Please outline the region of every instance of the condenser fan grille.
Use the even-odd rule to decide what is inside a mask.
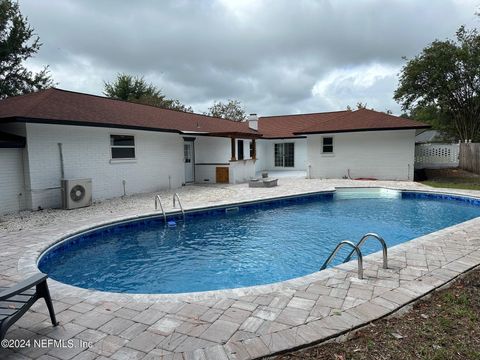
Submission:
[[[84,186],[80,185],[75,185],[75,186],[71,188],[70,195],[71,200],[77,202],[82,200],[85,196],[86,191]]]

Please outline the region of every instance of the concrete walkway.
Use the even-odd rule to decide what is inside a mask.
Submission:
[[[364,258],[365,280],[358,280],[354,262],[286,282],[249,288],[184,295],[137,295],[111,294],[77,288],[49,280],[55,308],[61,325],[55,328],[50,325],[45,305],[39,301],[6,335],[10,339],[30,341],[30,346],[0,350],[0,359],[13,359],[250,359],[321,341],[338,335],[387,314],[444,284],[463,272],[480,264],[480,217],[422,237],[389,249],[389,270],[382,269],[381,254],[372,254]],[[153,194],[146,194],[102,202],[89,208],[72,211],[54,210],[42,212],[30,212],[4,217],[0,223],[0,245],[2,252],[0,263],[0,287],[11,285],[36,271],[35,260],[41,250],[65,236],[95,225],[151,213],[153,209]],[[280,179],[277,188],[248,188],[247,184],[222,186],[191,186],[180,189],[179,193],[186,209],[323,190],[331,190],[336,186],[382,186],[404,189],[433,189],[409,182],[375,182],[292,179]],[[172,192],[161,192],[170,211]],[[465,195],[480,196],[480,191],[458,191]],[[70,344],[53,340],[71,340]]]

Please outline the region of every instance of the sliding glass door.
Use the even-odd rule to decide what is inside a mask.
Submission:
[[[274,145],[274,167],[294,167],[294,143],[278,143]]]

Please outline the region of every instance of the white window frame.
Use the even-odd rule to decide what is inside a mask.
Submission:
[[[110,161],[113,162],[131,161],[135,161],[137,158],[136,139],[135,135],[129,134],[111,133],[110,135],[109,133],[110,153]],[[134,150],[134,157],[120,158],[114,158],[113,155],[113,148],[133,148]],[[128,146],[114,145],[112,143],[112,136],[125,136],[132,137],[133,139],[133,146],[129,145]]]

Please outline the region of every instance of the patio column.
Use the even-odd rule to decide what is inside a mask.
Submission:
[[[256,160],[256,139],[252,139],[252,159],[255,160]]]
[[[236,161],[236,139],[232,137],[231,140],[231,161]]]

